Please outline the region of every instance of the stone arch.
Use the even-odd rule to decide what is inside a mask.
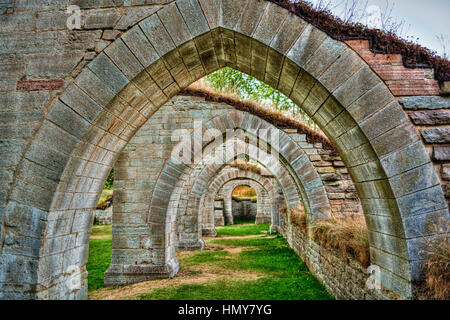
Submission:
[[[207,191],[201,201],[205,210],[203,212],[204,215],[203,220],[203,234],[215,235],[215,225],[217,225],[217,220],[215,219],[213,207],[214,200],[217,194],[228,182],[243,181],[251,180],[258,184],[267,191],[272,202],[272,222],[271,231],[278,231],[279,215],[275,201],[278,196],[276,187],[269,178],[260,175],[256,173],[238,169],[239,168],[224,168],[214,179],[209,185]],[[227,199],[231,199],[231,195],[227,195]]]
[[[272,230],[278,230],[278,222],[277,218],[278,214],[277,210],[277,206],[275,206],[275,201],[277,194],[273,189],[270,189],[272,186],[269,187],[269,191],[258,181],[250,179],[246,179],[242,180],[238,179],[239,180],[232,180],[228,182],[222,187],[224,193],[225,201],[230,204],[230,208],[231,210],[232,194],[233,190],[238,186],[243,185],[248,185],[256,191],[259,203],[257,207],[257,211],[255,224],[259,224],[270,223],[272,226]]]
[[[241,131],[233,131],[233,134],[228,135],[230,139],[222,143],[220,139],[218,140],[205,141],[205,150],[208,155],[204,161],[207,164],[193,177],[188,178],[193,181],[192,186],[189,190],[189,198],[187,201],[188,205],[186,209],[191,219],[197,219],[201,213],[200,209],[200,205],[202,197],[205,193],[211,180],[224,166],[227,163],[234,161],[237,157],[248,156],[253,160],[257,161],[274,175],[282,189],[288,206],[294,206],[303,201],[307,203],[315,201],[307,201],[308,197],[314,197],[327,200],[325,191],[320,181],[314,185],[314,188],[306,192],[301,190],[305,188],[294,179],[291,172],[281,165],[277,159],[269,154],[264,159],[259,159],[256,155],[260,147],[251,143],[247,144],[241,140],[236,141],[234,135]],[[165,186],[165,194],[171,194],[170,198],[165,197],[155,208],[153,201],[150,207],[149,214],[151,215],[153,210],[160,207],[167,208],[166,219],[168,224],[170,220],[174,229],[176,214],[184,179],[180,177],[178,180],[172,179],[171,183],[165,177],[170,176],[173,171],[174,163],[169,159],[162,171],[155,185],[155,189],[160,185]],[[202,248],[204,244],[201,238],[201,228],[195,230],[191,230],[188,235],[179,232],[179,238],[177,242],[174,238],[171,243],[167,242],[168,250],[169,255],[162,260],[155,260],[159,263],[165,263],[167,266],[170,260],[173,266],[177,266],[173,270],[178,269],[178,262],[175,257],[175,242],[179,249],[185,249]],[[225,156],[223,163],[217,164],[214,160],[215,150],[221,148]],[[180,165],[185,168],[176,173],[178,177],[187,176],[191,176],[190,166]],[[228,153],[226,144],[230,144],[237,150],[233,153]],[[205,124],[206,128],[212,120],[221,122],[223,116],[217,116]],[[325,207],[322,215],[329,214],[329,207]],[[189,228],[193,224],[201,222],[201,218],[194,222],[191,221]],[[120,276],[116,273],[111,273],[111,276]],[[112,272],[117,269],[110,268]],[[296,144],[294,148],[299,148]],[[309,161],[307,157],[305,161]],[[319,204],[323,204],[323,200]]]
[[[223,191],[225,204],[225,209],[230,209],[226,213],[231,215],[232,219],[233,219],[232,224],[234,224],[234,213],[232,196],[233,190],[237,187],[242,186],[246,186],[252,189],[256,192],[257,198],[257,206],[255,218],[255,224],[262,224],[267,223],[267,218],[269,218],[269,223],[271,223],[273,214],[272,207],[268,192],[258,183],[256,181],[249,179],[245,180],[236,180],[227,182],[223,187]],[[268,205],[269,203],[269,215],[265,214]],[[227,208],[228,204],[230,206]]]
[[[382,286],[405,298],[412,297],[413,282],[420,279],[422,262],[425,256],[421,249],[425,243],[424,236],[431,239],[439,236],[427,226],[449,218],[448,207],[429,157],[408,118],[384,83],[353,50],[286,10],[266,1],[248,0],[202,0],[196,1],[176,0],[138,23],[96,57],[67,88],[58,100],[53,103],[21,159],[13,182],[9,188],[3,214],[1,255],[2,297],[43,298],[86,298],[86,261],[92,214],[100,189],[120,151],[141,125],[167,100],[188,84],[221,67],[228,66],[253,75],[283,92],[310,115],[328,136],[341,155],[354,180],[363,205],[369,232],[372,261],[380,267]],[[67,288],[68,270],[81,279],[81,286]]]

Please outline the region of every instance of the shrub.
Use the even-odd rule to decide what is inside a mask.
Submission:
[[[99,210],[103,210],[110,206],[112,202],[113,194],[113,190],[110,190],[104,189],[101,194],[99,201],[97,205],[97,209]]]

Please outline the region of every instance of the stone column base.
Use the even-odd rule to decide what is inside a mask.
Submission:
[[[234,224],[234,220],[232,215],[226,215],[224,218],[225,225],[232,225]]]
[[[272,234],[279,233],[280,231],[279,226],[275,225],[271,225],[270,228],[269,232]]]
[[[214,228],[204,228],[206,229],[202,229],[202,236],[211,237],[216,237],[217,235],[217,230]]]
[[[204,249],[205,245],[205,243],[203,239],[201,239],[196,242],[186,242],[188,241],[183,242],[179,242],[177,245],[177,251],[189,251],[200,250]]]
[[[225,225],[225,221],[223,216],[217,216],[213,219],[215,220],[215,225],[218,226],[223,226]]]
[[[180,265],[178,261],[175,257],[171,262],[164,265],[129,265],[111,264],[107,271],[105,272],[104,281],[105,287],[111,287],[141,282],[149,280],[165,278],[171,278],[175,276],[179,270]]]
[[[256,216],[255,223],[256,224],[270,224],[271,222],[271,217],[269,216],[262,215],[260,216]]]

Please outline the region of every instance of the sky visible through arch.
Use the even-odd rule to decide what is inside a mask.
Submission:
[[[448,38],[450,31],[450,20],[449,16],[450,10],[450,0],[389,0],[389,4],[393,5],[392,16],[398,20],[404,20],[407,32],[401,35],[405,38],[407,36],[415,40],[419,37],[418,43],[440,54],[443,54],[440,42],[436,39],[436,35],[444,34]],[[335,8],[331,11],[336,15],[341,17],[344,5],[347,0],[329,0],[329,1]],[[382,11],[386,6],[386,0],[368,0],[368,7],[378,6]],[[320,0],[307,0],[317,5]],[[367,0],[359,0],[360,4],[364,4]],[[328,0],[323,0],[321,1],[327,3]]]

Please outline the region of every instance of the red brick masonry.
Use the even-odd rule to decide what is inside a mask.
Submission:
[[[33,91],[52,90],[56,90],[62,88],[64,85],[64,80],[62,79],[44,79],[42,80],[21,80],[17,82],[17,87],[16,89],[20,91]]]

